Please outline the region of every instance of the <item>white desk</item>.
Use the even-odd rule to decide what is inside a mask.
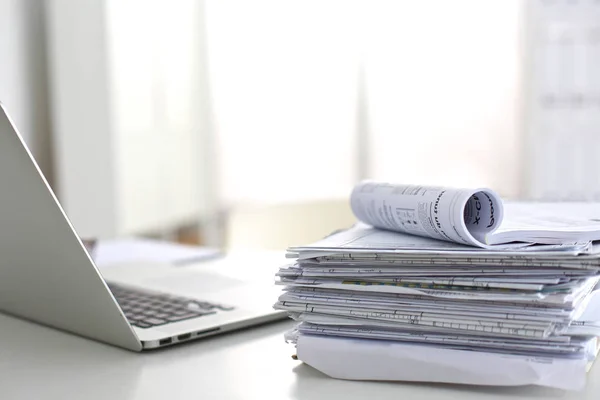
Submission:
[[[600,368],[596,365],[591,371],[586,391],[582,393],[565,392],[534,387],[518,388],[495,388],[402,383],[357,382],[334,380],[291,358],[293,347],[284,343],[282,333],[292,325],[290,321],[276,323],[146,354],[133,353],[0,314],[0,399],[138,399],[142,400],[165,399],[264,399],[267,394],[276,399],[408,399],[412,400],[453,399],[595,399],[600,398]]]

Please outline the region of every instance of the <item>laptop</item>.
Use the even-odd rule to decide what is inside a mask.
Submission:
[[[238,329],[287,318],[284,312],[273,310],[275,296],[273,278],[259,282],[227,274],[234,266],[252,270],[252,262],[259,269],[266,261],[225,257],[214,261],[203,262],[194,266],[178,267],[166,264],[129,264],[99,271],[81,239],[76,232],[4,107],[0,103],[0,311],[15,316],[129,350],[140,351],[170,346]]]

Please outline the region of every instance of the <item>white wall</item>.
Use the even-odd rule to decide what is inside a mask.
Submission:
[[[44,12],[45,2],[36,0],[0,0],[0,101],[5,105],[48,179],[52,182],[51,143],[47,93],[45,26]]]

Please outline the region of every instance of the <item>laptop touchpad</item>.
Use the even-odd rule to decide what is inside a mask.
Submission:
[[[206,272],[200,272],[169,274],[159,277],[153,277],[149,279],[144,279],[144,284],[159,289],[170,289],[179,292],[183,292],[197,296],[209,292],[218,292],[242,286],[246,282],[232,278]]]

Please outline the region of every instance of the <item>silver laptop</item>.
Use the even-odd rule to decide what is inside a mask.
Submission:
[[[74,229],[3,106],[0,103],[0,311],[86,337],[135,351],[164,347],[274,320],[286,318],[285,314],[272,308],[275,298],[273,280],[264,280],[264,286],[226,274],[232,263],[243,262],[238,259],[224,258],[190,267],[175,267],[168,265],[125,265],[109,269],[100,273]],[[245,260],[246,268],[251,268],[252,260]]]

